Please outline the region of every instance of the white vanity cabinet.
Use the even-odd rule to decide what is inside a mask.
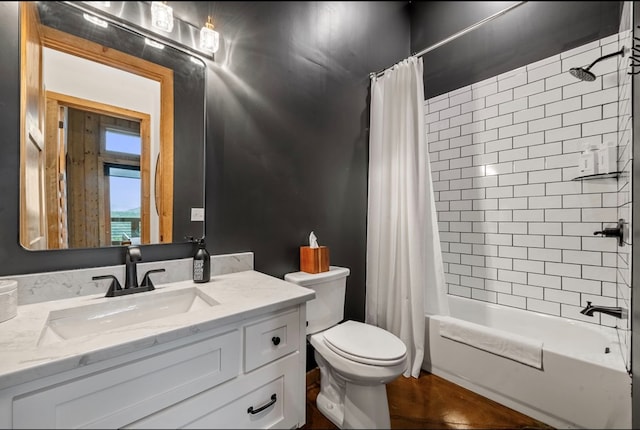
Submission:
[[[0,427],[25,428],[297,428],[305,423],[305,369],[306,365],[305,332],[305,302],[296,305],[263,313],[255,312],[249,317],[206,331],[194,330],[193,334],[165,343],[154,345],[101,361],[82,363],[84,357],[78,357],[81,365],[75,369],[37,379],[0,390]]]

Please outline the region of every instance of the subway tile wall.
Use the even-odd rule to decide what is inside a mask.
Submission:
[[[607,306],[630,306],[629,289],[630,245],[619,249],[616,239],[594,236],[594,232],[615,225],[620,216],[630,221],[631,117],[631,85],[627,74],[628,54],[601,61],[590,70],[598,77],[592,82],[581,82],[569,74],[569,68],[589,65],[599,57],[631,45],[631,31],[627,30],[425,101],[425,117],[442,248],[449,294],[600,324],[628,329],[627,323],[606,315],[583,316],[579,311],[589,302]],[[572,180],[578,176],[578,157],[585,143],[619,142],[619,168],[626,172],[618,179]]]

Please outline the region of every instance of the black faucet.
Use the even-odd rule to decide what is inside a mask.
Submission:
[[[95,280],[100,279],[111,279],[110,286],[105,297],[114,297],[148,291],[156,289],[150,277],[152,273],[164,272],[165,268],[150,270],[146,272],[140,285],[138,285],[137,276],[137,262],[142,260],[140,247],[134,246],[128,246],[125,255],[125,286],[121,287],[116,277],[112,275],[96,276],[91,279]]]
[[[593,312],[598,312],[619,318],[627,318],[627,310],[620,307],[597,306],[592,305],[590,301],[587,301],[587,306],[579,312],[587,316],[593,316]]]
[[[140,248],[136,246],[128,246],[125,255],[125,260],[126,272],[124,289],[134,288],[138,288],[137,273],[137,267],[136,263],[142,259],[141,254]]]

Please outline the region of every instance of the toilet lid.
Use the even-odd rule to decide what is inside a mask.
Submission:
[[[390,366],[398,364],[405,360],[406,354],[406,346],[398,337],[383,329],[372,325],[354,321],[345,321],[323,333],[326,345],[336,353],[357,362],[383,366]]]

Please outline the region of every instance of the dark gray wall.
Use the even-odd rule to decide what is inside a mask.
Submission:
[[[299,246],[307,244],[310,231],[315,231],[321,245],[330,247],[331,264],[351,268],[347,289],[346,317],[359,320],[364,319],[368,141],[368,108],[369,74],[409,56],[409,19],[407,2],[171,2],[176,16],[199,27],[210,13],[224,40],[215,61],[207,63],[206,227],[207,247],[212,254],[254,251],[256,269],[280,278],[286,273],[299,270]],[[0,2],[0,14],[0,148],[0,275],[123,264],[121,248],[28,252],[18,245],[19,38],[17,2]],[[192,256],[192,246],[185,244],[142,247],[145,261]]]
[[[407,2],[218,2],[213,4],[214,21],[226,42],[209,71],[207,132],[210,142],[207,155],[206,232],[212,252],[254,251],[256,270],[281,278],[287,273],[299,270],[299,246],[308,244],[309,233],[314,230],[320,245],[329,246],[331,264],[350,268],[351,274],[347,281],[346,318],[364,320],[368,147],[368,110],[369,73],[405,58],[409,53],[409,22]],[[205,3],[187,3],[189,19],[206,17],[210,6]],[[176,4],[176,14],[182,13],[181,4]]]
[[[559,53],[617,32],[622,8],[622,2],[602,1],[577,2],[573,1],[530,1],[513,9],[465,35],[424,55],[425,98],[430,98]],[[517,2],[436,1],[432,2],[411,2],[411,53],[418,52]]]

